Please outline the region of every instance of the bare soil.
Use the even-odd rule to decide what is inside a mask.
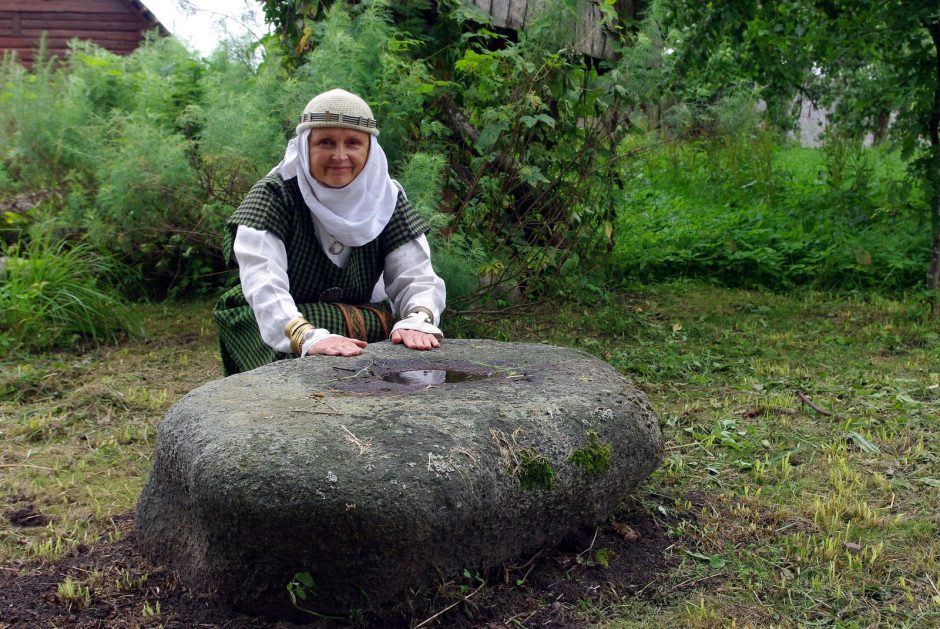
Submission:
[[[665,527],[636,503],[601,527],[576,531],[559,545],[484,575],[465,575],[458,581],[446,581],[433,590],[412,592],[408,599],[378,609],[357,610],[347,618],[325,620],[303,615],[295,623],[252,617],[228,609],[212,595],[190,592],[169,571],[150,564],[136,551],[132,515],[117,519],[117,539],[91,546],[79,545],[75,551],[58,561],[0,566],[0,629],[60,627],[93,628],[157,627],[174,628],[210,627],[227,628],[365,626],[376,627],[446,626],[451,627],[584,627],[608,606],[634,596],[647,600],[660,596],[667,569],[664,552],[668,543]],[[90,602],[66,598],[58,590],[67,577],[89,588]],[[27,527],[43,520],[27,505],[5,515]]]

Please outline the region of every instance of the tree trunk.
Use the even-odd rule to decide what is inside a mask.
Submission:
[[[927,170],[928,197],[930,201],[931,227],[931,253],[926,285],[931,297],[931,315],[936,318],[940,314],[938,304],[938,284],[940,284],[940,22],[933,22],[926,25],[935,45],[935,66],[936,74],[934,98],[928,125],[928,135],[930,142],[930,157]]]

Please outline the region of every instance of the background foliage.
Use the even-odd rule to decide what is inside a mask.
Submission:
[[[683,0],[663,0],[660,18],[670,33],[676,82],[693,84],[706,93],[721,92],[731,78],[753,81],[781,119],[793,110],[791,104],[808,101],[830,107],[835,131],[858,142],[867,131],[890,139],[907,161],[910,178],[919,180],[925,203],[919,209],[931,225],[922,230],[924,247],[930,251],[930,262],[926,272],[926,287],[932,294],[934,315],[938,312],[937,291],[940,286],[940,5],[931,0],[895,0],[875,3],[862,0],[804,2],[800,0],[763,3],[748,0],[708,3]]]
[[[637,280],[697,276],[736,286],[788,289],[805,285],[834,289],[906,290],[915,287],[929,263],[931,205],[937,197],[924,169],[932,153],[916,142],[928,92],[922,87],[901,98],[928,43],[912,21],[885,23],[885,29],[914,33],[907,48],[911,70],[874,99],[861,79],[897,67],[897,54],[828,69],[843,91],[806,69],[809,58],[844,59],[857,20],[816,15],[825,8],[786,3],[772,16],[732,2],[720,10],[674,1],[649,2],[642,22],[620,24],[624,43],[613,60],[595,60],[577,53],[575,0],[559,3],[518,33],[495,28],[485,15],[454,0],[356,3],[267,0],[262,5],[276,32],[261,42],[242,42],[200,59],[171,39],[152,38],[127,58],[76,41],[68,58],[24,69],[8,57],[0,68],[0,227],[5,242],[27,253],[30,241],[68,243],[43,255],[78,247],[116,264],[120,273],[89,272],[95,285],[135,300],[215,293],[236,279],[220,260],[220,226],[255,180],[277,163],[303,105],[316,93],[339,85],[365,96],[376,114],[393,171],[431,225],[436,267],[447,280],[451,305],[462,309],[498,306],[564,291],[602,296],[606,288]],[[831,134],[822,150],[793,148],[785,134],[793,93],[841,97],[836,118],[849,132]],[[896,143],[863,149],[858,133],[896,103]],[[835,41],[808,53],[805,43],[822,46],[821,25],[841,29]],[[777,68],[774,58],[793,60]]]

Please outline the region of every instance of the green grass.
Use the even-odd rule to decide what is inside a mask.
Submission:
[[[583,348],[633,378],[648,394],[660,416],[666,438],[665,462],[638,494],[641,505],[669,531],[668,575],[642,598],[621,595],[564,604],[590,623],[612,627],[766,627],[770,626],[921,627],[940,625],[940,342],[937,324],[926,320],[921,302],[867,295],[848,298],[815,292],[784,295],[679,282],[645,287],[587,304],[569,300],[526,316],[472,320],[451,315],[447,334],[550,343]],[[3,363],[0,374],[0,500],[26,496],[54,521],[42,528],[16,528],[0,519],[0,563],[51,559],[116,534],[113,518],[132,511],[153,453],[155,428],[169,405],[184,393],[221,373],[207,302],[187,305],[137,307],[150,336],[80,354],[52,354]],[[61,594],[80,603],[84,594]],[[630,557],[601,557],[612,564]],[[798,394],[826,413],[813,410]]]
[[[145,317],[147,336],[118,346],[101,346],[82,353],[66,352],[11,358],[0,363],[0,501],[4,504],[25,500],[54,521],[42,528],[16,528],[0,518],[0,564],[19,559],[55,559],[80,545],[106,540],[114,530],[113,518],[131,512],[149,467],[157,425],[168,407],[185,392],[221,374],[216,341],[207,303],[139,306],[136,314]]]
[[[646,288],[590,306],[568,303],[535,317],[460,323],[462,333],[511,340],[535,340],[580,347],[610,362],[646,390],[660,414],[667,438],[665,461],[646,489],[645,506],[669,526],[673,542],[668,552],[677,565],[669,581],[684,586],[666,600],[653,603],[630,602],[622,615],[614,605],[603,622],[616,627],[637,627],[630,617],[643,617],[645,626],[771,626],[914,627],[940,624],[940,445],[940,335],[919,302],[865,296],[846,299],[814,292],[785,296],[691,283],[677,283]],[[828,414],[818,413],[799,398],[799,393]]]

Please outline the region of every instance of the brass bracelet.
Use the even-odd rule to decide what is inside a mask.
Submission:
[[[301,354],[305,333],[309,330],[315,330],[314,326],[307,321],[304,317],[298,316],[291,320],[285,327],[285,334],[290,340],[290,345],[292,353]]]
[[[305,324],[310,324],[303,316],[297,316],[286,324],[284,330],[285,334],[288,338],[292,338],[297,329]]]
[[[307,332],[315,329],[311,324],[307,323],[295,329],[294,335],[290,337],[291,345],[291,351],[296,354],[301,355],[303,346]]]

